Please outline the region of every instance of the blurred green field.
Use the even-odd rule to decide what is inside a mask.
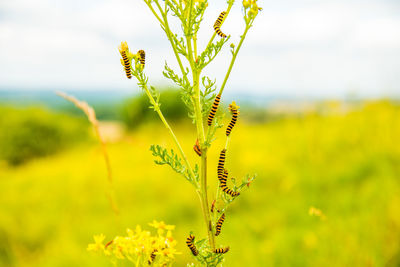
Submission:
[[[218,244],[231,246],[231,250],[226,257],[226,266],[400,266],[400,106],[388,101],[375,101],[362,104],[347,111],[339,104],[326,104],[322,112],[310,112],[295,116],[289,116],[263,124],[251,124],[241,120],[233,131],[232,141],[227,156],[227,167],[234,176],[240,178],[249,173],[257,173],[258,177],[247,192],[241,195],[228,212]],[[177,258],[176,266],[183,266],[192,259],[184,241],[191,229],[198,237],[206,235],[198,199],[191,185],[166,166],[156,166],[149,150],[150,144],[160,144],[166,147],[173,147],[165,129],[150,123],[140,127],[119,142],[108,146],[113,170],[116,196],[121,213],[118,218],[112,213],[105,194],[107,190],[106,171],[100,148],[95,143],[83,144],[56,155],[34,160],[17,167],[10,167],[5,164],[0,164],[0,266],[113,266],[106,258],[86,252],[87,244],[92,242],[94,234],[104,233],[107,239],[124,234],[127,227],[133,228],[138,224],[145,226],[154,219],[177,225],[174,235],[183,254]],[[215,193],[217,156],[225,141],[224,133],[221,129],[209,155],[210,189]],[[192,150],[195,139],[192,126],[178,124],[176,132],[192,161],[198,160]],[[310,206],[318,208],[326,215],[326,220],[308,214]]]

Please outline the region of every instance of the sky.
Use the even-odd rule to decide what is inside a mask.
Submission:
[[[400,96],[400,1],[396,0],[258,0],[259,5],[263,8],[244,42],[225,90],[235,93],[251,93],[263,95],[273,95],[337,97],[351,95],[379,97]],[[165,35],[143,1],[138,0],[0,0],[0,89],[51,90],[63,89],[74,90],[109,90],[134,91],[138,89],[134,80],[129,80],[125,78],[117,47],[121,41],[127,41],[132,51],[146,50],[146,71],[150,83],[157,86],[172,84],[161,75],[165,62],[177,70],[177,64]],[[221,11],[225,9],[225,1],[210,1],[199,35],[199,50],[203,50],[213,32],[212,26]],[[231,37],[230,43],[237,43],[244,28],[240,1],[236,1],[233,9],[220,29]],[[228,44],[213,63],[205,69],[204,73],[217,81],[217,87],[221,84],[230,61],[231,55]],[[175,27],[176,32],[180,34],[180,27]]]

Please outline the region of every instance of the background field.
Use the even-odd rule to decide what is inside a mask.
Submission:
[[[229,211],[218,244],[231,246],[231,250],[226,258],[226,266],[400,266],[400,106],[392,100],[353,102],[321,102],[310,110],[270,117],[265,120],[251,121],[252,111],[242,110],[242,118],[234,129],[232,141],[227,156],[227,165],[234,177],[241,178],[247,173],[258,173],[257,178],[248,191],[240,196]],[[173,146],[164,128],[156,123],[145,123],[108,145],[114,176],[115,190],[121,213],[117,218],[112,212],[105,195],[107,189],[106,170],[99,146],[91,137],[51,155],[35,158],[14,167],[3,161],[0,165],[0,266],[112,266],[106,258],[89,253],[86,249],[94,234],[104,233],[107,239],[124,234],[127,227],[134,228],[138,223],[143,226],[155,219],[176,225],[175,236],[178,241],[178,249],[184,253],[177,258],[177,266],[182,266],[192,260],[184,241],[191,229],[198,236],[205,236],[199,202],[190,184],[167,167],[154,165],[149,146],[157,143],[167,147]],[[192,125],[175,122],[176,132],[192,161],[197,160],[192,150],[195,138]],[[226,139],[221,129],[209,156],[211,190],[215,192],[217,155]],[[326,218],[310,216],[308,212],[311,206],[321,209]],[[9,128],[1,127],[2,133]]]

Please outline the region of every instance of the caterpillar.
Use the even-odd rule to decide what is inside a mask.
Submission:
[[[220,103],[221,96],[219,93],[215,98],[209,114],[207,122],[209,127],[210,126],[211,126],[217,110],[218,108],[219,103]]]
[[[105,248],[108,248],[113,242],[113,240],[110,240],[112,241],[109,241],[105,244]]]
[[[193,148],[195,152],[196,152],[198,156],[201,156],[202,154],[199,143],[198,138],[196,142],[196,143]]]
[[[214,250],[214,253],[222,254],[223,253],[227,253],[229,250],[229,245],[228,247],[222,248],[218,248]]]
[[[236,123],[238,115],[238,108],[239,108],[233,100],[232,104],[229,105],[229,109],[232,114],[232,118],[226,130],[226,136],[229,136],[232,130],[232,129]]]
[[[211,213],[214,213],[215,209],[219,214],[220,212],[220,210],[214,206],[216,206],[216,200],[213,200],[212,204],[211,205]]]
[[[157,249],[154,249],[150,255],[150,259],[148,260],[148,264],[151,265],[154,261],[156,257],[156,254],[155,254],[157,251]]]
[[[193,242],[195,238],[195,236],[191,234],[188,238],[187,237],[186,243],[189,248],[194,256],[197,256],[199,253],[196,247],[193,243]]]
[[[228,172],[225,168],[223,174],[218,177],[218,178],[220,182],[220,187],[222,188],[226,187],[226,185],[228,174]]]
[[[130,79],[132,78],[131,69],[131,63],[127,55],[125,50],[121,51],[120,49],[120,53],[122,57],[121,62],[124,67],[127,78]]]
[[[215,236],[218,236],[220,234],[222,225],[225,219],[225,214],[224,212],[218,220],[216,227],[216,231]]]
[[[214,199],[211,205],[211,213],[213,213],[214,212],[216,200]]]
[[[215,22],[214,24],[214,28],[215,32],[221,37],[224,38],[228,37],[225,34],[221,32],[220,27],[226,14],[226,12],[224,11],[222,12],[221,12],[219,16]]]
[[[220,155],[217,169],[218,177],[222,176],[224,171],[225,156],[226,150],[227,149],[223,149],[220,153]]]
[[[241,194],[238,192],[236,192],[230,189],[225,185],[226,186],[222,187],[222,191],[229,195],[233,197],[239,196]]]
[[[142,66],[143,69],[145,65],[145,52],[144,50],[140,50],[136,53],[139,55],[139,60]]]

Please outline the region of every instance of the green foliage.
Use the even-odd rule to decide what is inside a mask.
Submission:
[[[203,75],[202,80],[202,84],[204,88],[204,90],[200,91],[200,101],[202,109],[202,114],[204,118],[207,116],[210,110],[214,100],[216,94],[214,93],[216,89],[215,83],[215,79],[213,82],[209,77]]]
[[[124,123],[129,129],[133,129],[147,122],[157,121],[159,120],[157,116],[149,107],[149,101],[147,96],[143,94],[140,94],[128,99],[122,104],[121,111],[121,116]],[[180,99],[180,92],[176,90],[172,89],[167,89],[165,90],[161,90],[159,97],[161,101],[160,107],[164,114],[167,119],[176,122],[186,118],[187,111],[185,107]]]
[[[162,165],[166,164],[170,166],[174,171],[182,175],[190,182],[196,186],[196,183],[195,183],[193,178],[190,173],[184,165],[183,165],[181,160],[175,152],[174,152],[172,148],[169,153],[167,149],[165,149],[158,145],[151,145],[150,150],[151,152],[152,150],[152,155],[158,159],[154,160],[155,164]],[[198,174],[198,169],[197,172]]]
[[[199,240],[194,242],[195,246],[197,247],[199,251],[199,255],[194,258],[201,264],[201,266],[217,267],[220,263],[224,262],[223,261],[223,254],[215,254],[214,252],[210,251],[210,247],[207,241],[207,239],[201,239]]]
[[[174,142],[180,157],[173,150],[169,151],[159,146],[151,146],[152,154],[160,159],[155,162],[160,165],[168,164],[177,172],[184,175],[194,186],[199,197],[208,237],[207,249],[203,250],[209,253],[202,258],[197,257],[204,266],[217,266],[223,259],[223,255],[214,253],[216,245],[212,221],[209,210],[209,205],[207,179],[207,153],[217,129],[221,127],[219,118],[209,123],[210,127],[204,128],[204,119],[210,111],[215,96],[214,91],[216,90],[215,81],[206,76],[201,75],[202,70],[215,58],[229,39],[224,35],[220,34],[217,29],[228,16],[234,2],[231,0],[227,1],[226,10],[220,15],[224,17],[218,19],[215,29],[203,53],[197,50],[197,34],[205,11],[208,6],[208,1],[192,1],[180,0],[174,1],[144,0],[165,33],[170,43],[180,69],[180,74],[176,74],[166,63],[163,74],[166,78],[172,80],[181,90],[183,103],[188,107],[188,115],[196,126],[197,137],[196,150],[197,154],[201,156],[201,161],[197,157],[200,169],[196,163],[194,170],[179,141],[160,108],[160,98],[158,93],[149,83],[143,67],[138,61],[138,56],[131,53],[126,42],[121,43],[119,49],[122,57],[134,58],[135,60],[131,67],[132,74],[137,80],[137,84],[146,94],[150,103],[150,108],[154,109],[171,136]],[[248,31],[251,27],[259,9],[257,2],[244,0],[242,4],[244,13],[245,28],[237,47],[232,43],[231,48],[232,58],[218,93],[220,99],[238,53]],[[171,13],[181,22],[181,30],[179,34],[173,32],[170,27],[168,18]],[[214,43],[217,32],[223,38]],[[225,150],[230,140],[230,136],[226,139]],[[212,111],[214,116],[217,108]],[[162,111],[169,111],[168,107]]]
[[[185,172],[185,168],[182,164],[181,160],[175,152],[171,149],[169,154],[167,150],[167,149],[160,147],[162,146],[156,145],[151,145],[150,150],[151,152],[152,150],[152,155],[160,158],[153,161],[158,165],[162,165],[166,164],[170,166],[175,171],[180,174],[182,174]]]
[[[163,75],[167,78],[174,82],[177,86],[178,85],[181,90],[181,97],[183,102],[186,106],[188,110],[188,117],[191,118],[193,123],[195,122],[195,114],[193,102],[194,91],[193,88],[187,79],[179,77],[179,75],[175,74],[175,73],[165,62],[165,71],[163,71]],[[186,77],[190,70],[186,70],[184,74],[184,77]]]
[[[237,127],[229,147],[226,163],[238,184],[250,169],[259,174],[253,184],[230,207],[220,235],[221,242],[217,247],[230,246],[231,250],[227,253],[223,265],[231,267],[256,266],[398,266],[400,262],[399,236],[400,232],[400,106],[387,101],[350,105],[345,104],[332,108],[325,102],[321,113],[313,112],[286,116],[268,123],[251,124],[239,119],[238,125],[246,123],[246,127]],[[202,215],[198,213],[199,204],[189,182],[173,182],[180,176],[168,168],[155,166],[152,154],[144,151],[152,142],[172,146],[167,136],[158,133],[166,130],[161,126],[147,125],[120,142],[109,145],[110,158],[115,175],[115,191],[121,206],[120,218],[115,218],[104,195],[106,169],[97,143],[64,151],[56,157],[48,157],[14,168],[0,165],[0,266],[39,266],[44,267],[63,266],[112,267],[107,258],[91,255],[84,248],[92,240],[93,234],[103,232],[108,240],[129,227],[134,229],[137,224],[144,225],[155,219],[163,219],[177,226],[174,235],[177,241],[177,249],[183,254],[176,256],[176,266],[186,266],[187,262],[195,261],[185,243],[188,234],[193,231],[199,240],[204,239]],[[208,152],[210,198],[214,196],[217,183],[216,168],[220,148],[226,141],[219,137]],[[183,126],[181,144],[188,148],[193,146],[193,134]],[[325,220],[309,215],[310,205],[319,208],[326,216]],[[199,250],[203,245],[195,243]]]
[[[50,155],[65,148],[88,138],[88,124],[85,120],[75,118],[61,114],[55,114],[40,108],[30,108],[20,109],[8,107],[0,107],[0,112],[2,115],[0,118],[0,149],[0,158],[12,165],[17,165],[34,158]]]
[[[214,127],[211,127],[207,134],[206,139],[204,144],[206,147],[210,147],[212,142],[215,140],[215,136],[218,129],[222,128],[224,125],[222,122],[223,116],[224,118],[224,113],[220,112],[218,115],[218,112],[214,119]],[[220,107],[219,111],[221,109]]]
[[[227,38],[223,38],[218,41],[215,43],[210,43],[207,47],[200,55],[196,63],[196,68],[201,69],[205,68],[218,54],[221,50],[225,43],[229,41],[230,37],[229,35]]]

